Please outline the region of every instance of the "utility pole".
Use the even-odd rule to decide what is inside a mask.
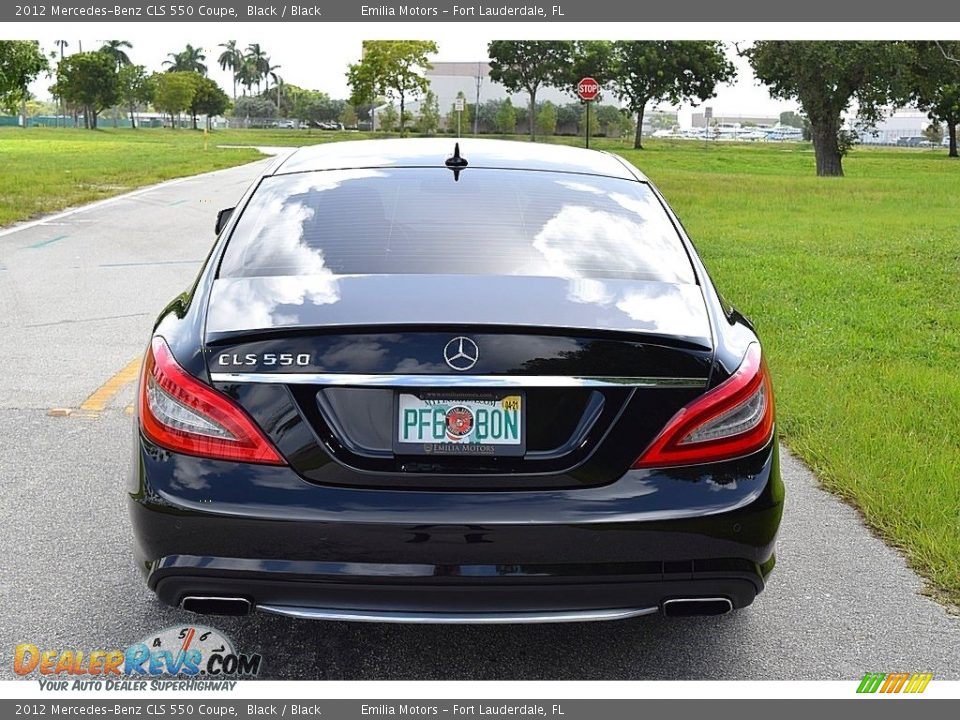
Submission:
[[[482,79],[481,62],[478,62],[476,81],[476,102],[474,112],[474,123],[473,134],[478,136],[478,126],[479,114],[480,98]]]

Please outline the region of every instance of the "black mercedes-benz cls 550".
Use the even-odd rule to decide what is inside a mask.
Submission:
[[[219,213],[216,242],[194,286],[166,307],[155,326],[141,372],[129,499],[138,561],[150,588],[165,602],[196,613],[237,614],[257,610],[308,618],[418,622],[539,622],[623,618],[661,611],[668,615],[717,614],[751,604],[775,563],[774,546],[783,504],[770,375],[757,337],[747,320],[720,298],[687,235],[661,195],[639,171],[615,155],[560,146],[467,139],[345,142],[301,149],[271,164],[234,208]]]

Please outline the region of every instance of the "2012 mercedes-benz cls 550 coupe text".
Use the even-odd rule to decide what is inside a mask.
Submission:
[[[419,622],[535,622],[623,618],[661,611],[668,615],[717,614],[748,605],[762,589],[775,561],[774,546],[783,504],[771,382],[758,338],[747,321],[719,297],[684,230],[656,189],[638,170],[614,155],[565,147],[468,139],[347,142],[300,149],[264,171],[234,209],[219,213],[216,242],[193,288],[169,304],[156,323],[141,372],[129,501],[140,567],[159,599],[190,611],[233,615],[254,609],[300,617]]]

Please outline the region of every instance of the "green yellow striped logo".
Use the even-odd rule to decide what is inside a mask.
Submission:
[[[910,693],[914,694],[923,693],[933,676],[931,673],[866,673],[857,689],[856,693]]]

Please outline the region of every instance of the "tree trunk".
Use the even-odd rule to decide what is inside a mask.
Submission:
[[[949,157],[958,157],[957,136],[958,124],[951,121],[948,123],[949,145]]]
[[[192,117],[192,129],[196,131],[198,128],[197,122],[198,118],[196,111],[191,113]]]
[[[405,126],[405,97],[403,91],[400,94],[400,116],[399,120],[400,124],[400,136],[404,138]]]
[[[536,142],[536,134],[535,130],[536,126],[535,122],[536,118],[536,88],[532,88],[529,92],[530,103],[529,108],[529,129],[531,142]]]
[[[646,101],[644,100],[640,105],[637,114],[637,124],[635,136],[634,149],[643,149],[642,142],[642,132]]]
[[[135,116],[135,108],[132,104],[129,109],[130,109],[130,116],[132,129],[137,129],[136,121]]]
[[[843,177],[842,156],[839,148],[838,135],[840,127],[840,116],[830,118],[811,120],[811,135],[815,153],[817,175],[821,177]]]

